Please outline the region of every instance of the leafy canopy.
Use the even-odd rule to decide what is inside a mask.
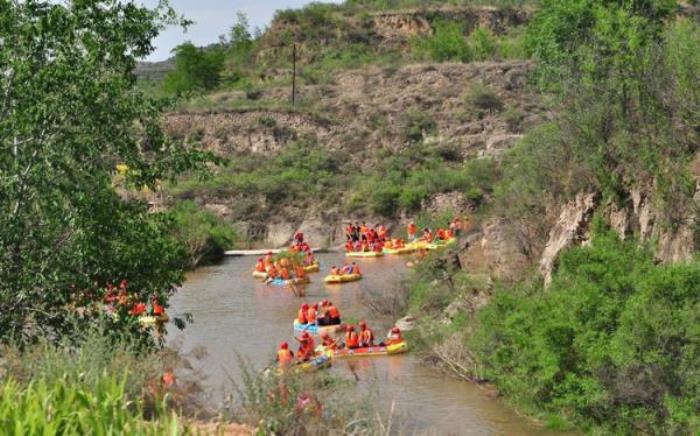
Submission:
[[[111,173],[118,162],[128,165],[127,182],[132,186],[155,188],[156,181],[199,165],[212,157],[186,144],[172,141],[160,128],[161,103],[145,99],[135,87],[134,64],[153,50],[152,40],[165,25],[181,21],[164,1],[155,10],[123,2],[103,0],[76,0],[62,4],[41,0],[1,1],[0,6],[0,107],[0,341],[10,339],[27,341],[45,332],[58,337],[94,320],[92,316],[75,317],[91,298],[98,301],[106,281],[128,279],[136,300],[145,300],[154,294],[164,301],[180,280],[183,252],[180,245],[168,235],[172,223],[164,214],[149,214],[145,205],[124,201],[113,188]],[[123,321],[114,321],[118,331]]]

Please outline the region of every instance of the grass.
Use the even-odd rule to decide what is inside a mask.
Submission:
[[[160,381],[164,368],[175,364],[175,358],[169,355],[147,352],[122,342],[116,342],[93,332],[78,342],[57,344],[44,341],[34,346],[22,349],[11,346],[1,346],[0,355],[0,434],[113,434],[126,432],[130,434],[173,434],[188,433],[188,428],[170,411],[174,397],[166,393]]]

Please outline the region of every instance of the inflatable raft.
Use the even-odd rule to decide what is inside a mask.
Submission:
[[[254,278],[265,279],[267,278],[267,272],[253,271],[252,275]]]
[[[323,332],[326,332],[330,334],[334,333],[342,326],[339,324],[324,326],[320,326],[316,324],[300,324],[296,319],[293,323],[293,329],[295,333],[299,333],[305,331],[309,332],[310,334],[319,335]]]
[[[295,373],[308,373],[331,367],[331,357],[326,353],[320,353],[312,359],[306,362],[296,363],[289,367],[290,372]],[[279,368],[272,368],[268,367],[265,371],[275,371],[277,375],[281,375],[284,371]]]
[[[343,275],[329,275],[324,278],[324,282],[327,283],[332,284],[352,282],[360,280],[363,276],[359,274],[345,274]]]
[[[383,257],[385,253],[381,252],[369,251],[364,252],[360,252],[350,251],[351,252],[346,252],[346,257],[370,258]]]
[[[310,283],[310,279],[308,276],[300,279],[299,278],[295,278],[288,280],[283,280],[278,278],[273,280],[268,283],[269,284],[277,286],[286,286],[300,284],[306,284]]]
[[[312,264],[304,267],[305,272],[309,273],[318,272],[320,271],[320,266],[319,262],[316,262]]]
[[[159,323],[165,323],[169,321],[169,316],[165,313],[158,316],[143,316],[139,317],[139,323],[143,326],[151,326],[155,325]]]
[[[317,347],[317,351],[322,352],[335,359],[340,358],[363,357],[385,356],[405,353],[408,349],[406,342],[404,340],[403,342],[396,344],[382,346],[382,345],[352,349],[343,349],[329,350],[322,346]]]
[[[404,246],[404,247],[396,249],[392,248],[384,248],[383,251],[385,254],[396,255],[401,255],[410,254],[416,251],[416,248],[415,248],[411,246]]]

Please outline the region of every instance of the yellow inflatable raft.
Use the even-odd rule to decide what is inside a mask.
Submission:
[[[320,271],[320,266],[318,262],[316,262],[312,264],[304,267],[305,272],[309,273],[318,272]]]
[[[346,256],[349,257],[353,257],[372,258],[385,256],[383,252],[368,251],[366,252],[346,252]]]
[[[143,316],[139,317],[139,323],[143,326],[151,326],[160,323],[165,323],[169,321],[169,316],[165,313],[158,316]]]
[[[385,356],[405,353],[408,349],[406,342],[403,341],[399,343],[388,345],[380,345],[369,347],[365,347],[353,349],[344,349],[329,350],[321,346],[317,347],[317,352],[322,352],[335,359],[341,358],[364,357]]]
[[[415,248],[411,246],[406,246],[397,249],[393,248],[384,248],[383,251],[385,254],[396,255],[401,255],[410,254],[416,251],[416,248]]]
[[[255,278],[262,279],[266,279],[267,277],[267,272],[253,271],[252,276]]]
[[[324,278],[324,282],[332,284],[339,283],[353,282],[361,279],[363,275],[357,274],[346,274],[342,275],[329,275]]]

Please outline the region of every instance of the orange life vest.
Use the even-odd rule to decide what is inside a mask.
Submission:
[[[284,267],[280,270],[280,276],[282,280],[289,280],[290,276],[290,274],[288,268]]]
[[[279,362],[279,367],[282,368],[290,365],[293,361],[293,355],[291,351],[287,349],[280,349],[277,354],[278,364]]]
[[[306,313],[303,309],[299,309],[297,320],[299,323],[300,324],[308,324],[308,320],[306,314]]]
[[[313,308],[315,307],[309,307],[308,311],[307,312],[307,320],[309,324],[315,323],[316,322],[317,314],[316,309]]]
[[[153,311],[154,315],[162,315],[164,312],[164,307],[161,305],[155,300],[153,300],[152,305],[153,307]]]
[[[410,224],[408,227],[408,234],[411,235],[415,235],[417,230],[417,226],[414,224]]]
[[[357,348],[359,345],[359,339],[357,334],[353,331],[351,332],[347,332],[345,337],[346,345],[347,348]]]
[[[358,265],[355,265],[353,268],[352,273],[354,274],[361,275],[361,273],[360,269]]]
[[[328,309],[328,313],[331,319],[339,319],[340,317],[340,313],[338,309],[333,305],[331,305]]]
[[[322,343],[324,346],[330,349],[334,349],[333,350],[337,348],[337,343],[334,339],[330,337],[325,337],[327,338],[323,338]]]

